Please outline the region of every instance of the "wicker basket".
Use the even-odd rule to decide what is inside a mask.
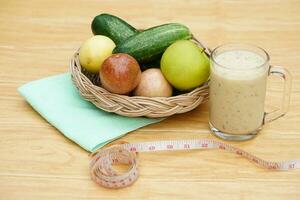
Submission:
[[[142,116],[154,118],[167,117],[175,114],[188,112],[207,100],[208,98],[208,83],[206,82],[201,86],[196,88],[190,92],[170,97],[152,97],[130,96],[122,95],[111,93],[99,86],[100,84],[99,76],[90,73],[80,66],[78,50],[72,58],[70,64],[70,68],[73,82],[79,91],[82,97],[91,102],[97,107],[108,112],[116,113],[120,115],[132,117],[138,117]],[[194,38],[193,41],[203,48],[206,54],[209,56],[211,51]]]

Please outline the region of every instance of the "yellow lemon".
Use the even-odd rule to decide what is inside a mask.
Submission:
[[[100,72],[99,71],[104,60],[111,55],[112,55],[112,52],[116,45],[115,44],[111,39],[105,36],[100,35],[96,35],[85,41],[81,47],[79,51],[79,60],[82,67],[83,67],[90,72],[95,73],[95,74]]]

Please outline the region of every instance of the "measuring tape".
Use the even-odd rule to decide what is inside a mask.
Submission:
[[[300,159],[277,162],[267,161],[253,155],[243,150],[223,142],[211,139],[196,139],[192,140],[172,140],[136,143],[128,143],[116,144],[92,154],[92,158],[90,164],[90,173],[92,180],[102,186],[109,188],[121,188],[129,186],[136,181],[138,177],[137,158],[138,152],[168,151],[181,150],[204,149],[219,149],[234,153],[243,157],[251,161],[258,166],[274,170],[286,170],[300,168]],[[126,164],[130,166],[127,172],[120,174],[111,167],[115,164]]]

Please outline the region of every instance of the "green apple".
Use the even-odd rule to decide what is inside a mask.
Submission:
[[[163,55],[161,59],[161,70],[166,79],[169,81],[172,86],[181,91],[189,91],[199,86],[208,80],[210,63],[208,58],[204,52],[201,51],[204,50],[191,41],[187,40],[179,40],[167,48]]]

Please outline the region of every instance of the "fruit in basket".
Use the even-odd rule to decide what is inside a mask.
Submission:
[[[139,31],[123,20],[115,16],[108,14],[104,13],[95,17],[92,22],[91,26],[92,32],[93,30],[94,35],[104,35],[110,38],[117,44],[124,41],[128,38],[134,35],[139,32]]]
[[[138,85],[134,91],[134,95],[136,96],[157,97],[168,97],[172,96],[172,87],[164,77],[160,69],[155,68],[151,68],[144,71],[141,75],[141,79]]]
[[[79,59],[81,66],[85,68],[88,71],[94,73],[99,73],[100,68],[103,62],[108,56],[112,55],[112,52],[115,47],[115,45],[113,41],[109,38],[105,36],[99,35],[92,37],[84,42],[79,51]]]
[[[127,94],[133,90],[137,86],[140,81],[141,77],[141,72],[140,67],[137,61],[131,56],[127,54],[119,53],[121,54],[114,54],[107,58],[103,63],[99,74],[102,87],[109,91],[113,93],[120,94]]]
[[[189,91],[199,86],[208,80],[209,74],[209,60],[206,54],[201,50],[204,50],[191,41],[187,40],[181,40],[176,42],[167,48],[163,55],[161,59],[161,69],[163,74],[166,78],[171,84],[172,86],[181,91]]]
[[[192,35],[189,29],[185,26],[181,24],[175,23],[169,23],[171,24],[166,24],[150,28],[134,35],[129,38],[123,42],[117,45],[113,52],[114,53],[125,53],[130,55],[134,57],[137,61],[142,63],[149,62],[159,59],[166,48],[177,40],[188,39],[192,38]]]

